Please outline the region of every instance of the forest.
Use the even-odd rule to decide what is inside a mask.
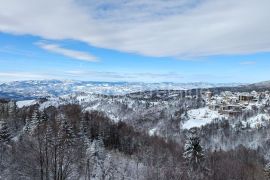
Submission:
[[[212,180],[226,180],[230,179],[241,180],[265,180],[270,178],[270,167],[262,155],[257,150],[253,150],[240,145],[230,150],[224,150],[220,148],[207,148],[202,146],[201,139],[215,133],[204,128],[193,128],[186,132],[179,135],[177,141],[169,138],[163,138],[155,135],[151,136],[148,134],[137,130],[132,126],[120,121],[116,123],[110,120],[104,113],[97,111],[83,111],[80,105],[76,104],[69,104],[56,107],[50,106],[41,111],[38,104],[27,107],[20,108],[16,107],[16,104],[5,100],[1,100],[0,117],[1,124],[0,135],[0,141],[1,145],[0,152],[0,179],[15,180],[34,179],[47,180],[51,179],[55,180],[78,179],[86,180],[99,179],[103,180],[124,179],[141,179],[172,180],[176,179],[187,180],[202,180],[207,179]]]

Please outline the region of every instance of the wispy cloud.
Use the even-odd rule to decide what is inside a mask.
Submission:
[[[257,63],[256,61],[244,61],[239,63],[242,65],[253,65]]]
[[[137,53],[145,55],[158,57],[163,56],[183,57],[190,56],[204,56],[226,54],[246,54],[270,51],[270,35],[269,37],[270,25],[268,22],[270,18],[269,8],[270,4],[270,0],[262,0],[258,1],[250,0],[206,0],[202,1],[194,0],[173,0],[169,1],[159,0],[124,1],[120,0],[108,0],[104,1],[96,0],[90,1],[82,0],[78,1],[56,0],[0,0],[0,31],[9,33],[20,34],[28,34],[40,36],[47,39],[71,39],[85,42],[93,46],[112,49],[120,51]],[[92,56],[64,49],[54,45],[52,46],[43,46],[48,50],[84,60],[94,60]]]
[[[179,74],[175,73],[135,73],[137,72],[132,73],[107,71],[84,70],[70,70],[66,71],[58,70],[54,70],[56,71],[44,72],[16,72],[12,71],[0,72],[0,82],[12,81],[19,80],[32,80],[55,79],[66,79],[81,80],[85,80],[90,81],[88,80],[97,81],[125,81],[136,82],[140,81],[145,82],[160,82],[165,81],[178,82],[182,80],[183,76]]]
[[[83,78],[85,77],[86,79],[90,77],[94,80],[101,80],[106,81],[110,80],[115,81],[140,81],[151,82],[170,81],[181,81],[183,77],[183,75],[176,73],[144,73],[136,72],[132,73],[120,72],[109,72],[93,71],[73,70],[69,70],[71,71],[66,71],[63,73],[67,76],[75,78],[80,77],[78,78]]]
[[[116,81],[139,82],[152,82],[150,83],[160,82],[207,82],[205,81],[219,83],[221,79],[226,80],[223,82],[236,82],[236,78],[245,80],[241,82],[246,82],[245,77],[243,76],[239,77],[231,76],[224,76],[213,74],[183,74],[171,72],[163,73],[151,73],[131,72],[127,73],[127,72],[100,71],[92,70],[81,70],[77,69],[64,71],[59,69],[60,70],[55,70],[47,72],[24,72],[12,71],[0,72],[0,83],[5,82],[23,80],[43,80],[47,79],[74,80],[97,81]],[[254,79],[250,79],[250,82],[255,82],[259,80]]]
[[[20,72],[0,72],[0,80],[1,80],[0,82],[12,81],[23,80],[38,80],[47,79],[51,79],[54,77],[47,74],[37,73]]]
[[[80,51],[68,49],[62,47],[56,44],[47,43],[43,42],[39,42],[37,43],[36,43],[39,47],[45,50],[55,53],[60,54],[73,59],[85,61],[96,62],[97,60],[98,59],[94,56],[88,53]]]

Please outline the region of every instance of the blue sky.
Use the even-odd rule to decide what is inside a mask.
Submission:
[[[263,1],[259,4],[252,1],[221,1],[214,2],[209,0],[203,1],[173,1],[167,3],[161,0],[155,1],[127,1],[123,2],[119,0],[113,1],[71,1],[59,0],[58,4],[51,0],[44,1],[24,0],[17,0],[1,1],[0,13],[0,81],[7,81],[31,79],[68,79],[98,81],[134,81],[157,82],[199,82],[199,81],[220,83],[239,82],[248,83],[269,80],[270,54],[270,39],[269,34],[270,26],[263,23],[269,18],[270,14],[265,6],[270,5],[267,1]],[[250,17],[250,8],[252,8],[254,15]],[[234,13],[238,16],[230,16]]]

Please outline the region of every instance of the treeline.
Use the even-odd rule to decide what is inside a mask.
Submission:
[[[56,108],[52,106],[40,111],[38,105],[18,109],[14,103],[4,104],[7,102],[3,102],[5,107],[0,115],[1,126],[0,131],[1,154],[0,161],[0,179],[34,179],[49,180],[82,179],[86,180],[93,179],[170,179],[180,179],[184,180],[197,179],[215,179],[219,180],[236,179],[250,180],[257,179],[265,179],[265,175],[263,171],[264,160],[254,151],[241,147],[235,150],[226,152],[218,149],[215,152],[204,150],[200,143],[200,138],[195,131],[193,136],[189,136],[178,141],[178,143],[155,136],[150,136],[145,133],[135,131],[132,127],[123,122],[114,123],[102,113],[97,111],[84,112],[79,105],[65,105]]]

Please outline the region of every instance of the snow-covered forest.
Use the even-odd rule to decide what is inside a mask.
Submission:
[[[219,92],[216,88],[211,91],[216,93],[210,97],[204,89],[202,94],[199,90],[183,91],[148,91],[117,96],[113,95],[108,95],[77,93],[55,97],[50,97],[19,101],[8,99],[1,99],[0,106],[0,179],[15,180],[24,179],[59,180],[72,179],[90,180],[136,179],[155,179],[164,180],[171,179],[202,180],[206,179],[225,180],[231,179],[240,180],[265,180],[270,178],[270,167],[269,163],[270,155],[270,127],[269,114],[270,106],[267,92],[259,90],[252,100],[242,108],[241,112],[233,115],[218,111],[212,108],[216,101],[225,99],[230,103],[234,96],[239,96],[238,92],[233,92],[227,98],[228,91]]]
[[[270,180],[270,0],[71,0],[0,0],[0,180]]]

